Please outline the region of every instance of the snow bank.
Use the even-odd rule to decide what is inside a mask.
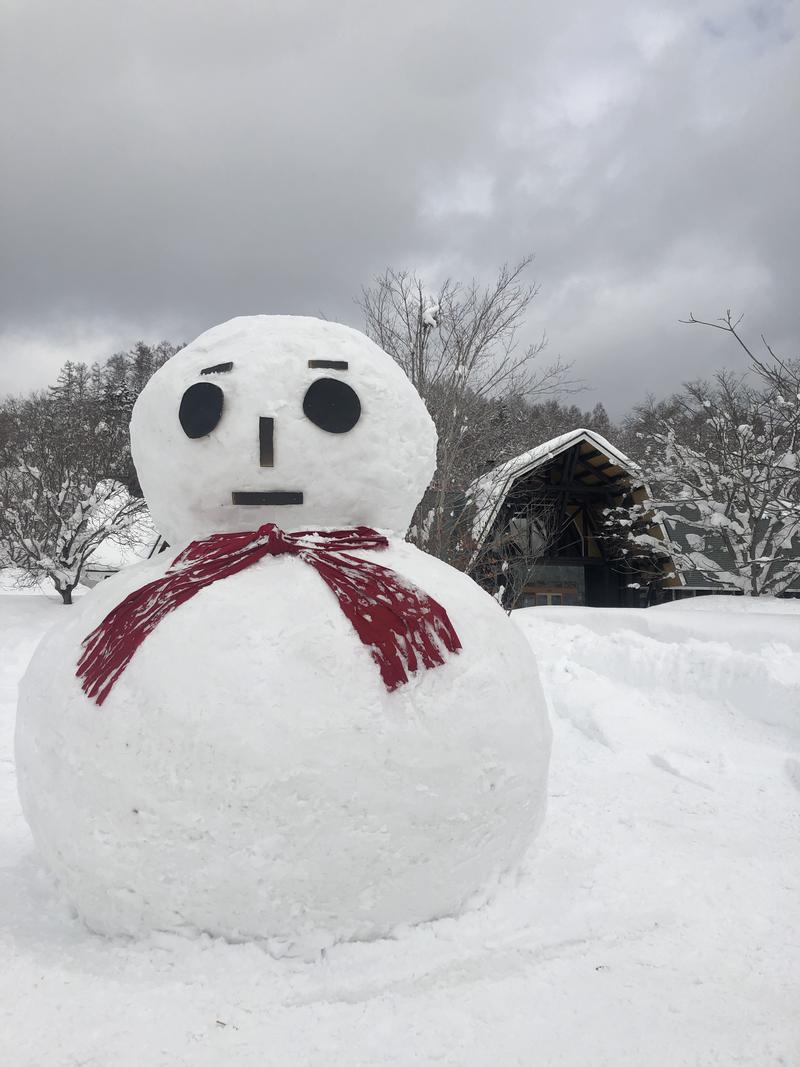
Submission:
[[[731,595],[706,595],[688,598],[660,605],[657,611],[680,611],[705,612],[741,615],[764,614],[782,614],[800,617],[800,599],[765,596],[756,597]]]
[[[558,642],[568,640],[569,653],[565,669],[572,673],[583,669],[591,680],[590,687],[610,682],[624,694],[634,691],[653,701],[653,694],[668,694],[669,703],[683,699],[689,709],[699,704],[734,715],[739,724],[751,718],[785,729],[796,738],[800,725],[800,601],[782,601],[796,607],[781,611],[673,610],[673,605],[649,609],[529,608],[515,612],[515,618],[552,673],[554,658],[561,663],[564,657],[549,643],[556,634]],[[716,597],[720,603],[741,598]],[[571,690],[568,704],[577,703]]]
[[[17,803],[10,752],[16,682],[41,631],[66,608],[32,597],[0,599],[0,1062],[18,1067],[60,1067],[78,1062],[151,1067],[253,1067],[260,1064],[365,1067],[439,1064],[457,1067],[712,1067],[786,1067],[800,1060],[800,988],[798,822],[800,779],[800,615],[663,608],[642,611],[540,608],[515,612],[515,621],[538,652],[555,731],[548,819],[522,878],[502,887],[489,905],[464,917],[397,931],[391,940],[337,946],[316,961],[275,960],[255,946],[160,934],[140,942],[97,938],[66,912],[39,864]]]

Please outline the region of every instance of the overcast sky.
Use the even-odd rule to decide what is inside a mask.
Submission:
[[[93,361],[141,339],[187,340],[233,315],[261,312],[319,314],[360,326],[354,295],[384,266],[421,270],[433,288],[442,276],[491,278],[500,263],[535,252],[531,278],[542,286],[528,321],[531,338],[547,330],[550,355],[570,359],[590,387],[579,403],[603,401],[615,415],[649,391],[666,392],[723,364],[745,365],[724,336],[677,324],[689,311],[713,318],[729,306],[745,314],[745,329],[755,342],[762,331],[786,355],[798,355],[800,18],[797,4],[780,0],[628,0],[585,1],[427,0],[390,4],[372,0],[161,0],[151,2],[1,0],[2,218],[0,393],[45,385],[65,358]]]

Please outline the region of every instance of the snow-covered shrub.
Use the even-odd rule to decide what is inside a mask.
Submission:
[[[687,386],[677,409],[650,433],[644,451],[644,465],[654,498],[628,509],[613,509],[607,516],[610,529],[627,531],[620,553],[625,557],[647,548],[664,549],[645,528],[646,523],[660,520],[672,535],[667,547],[678,567],[698,572],[712,585],[736,589],[752,596],[783,593],[800,578],[800,396],[783,394],[776,385],[768,382],[758,390],[723,372],[711,385],[700,382]]]

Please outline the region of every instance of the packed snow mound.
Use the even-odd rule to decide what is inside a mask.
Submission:
[[[627,687],[645,694],[668,692],[671,700],[683,699],[689,704],[699,699],[734,712],[738,725],[752,719],[800,742],[800,601],[786,600],[794,608],[776,613],[664,611],[663,606],[647,609],[601,609],[562,607],[521,609],[513,614],[542,660],[554,656],[551,644],[541,645],[541,636],[556,634],[569,641],[569,671],[606,676],[617,672]]]
[[[718,614],[780,614],[800,616],[800,599],[765,596],[754,597],[746,596],[712,594],[703,596],[687,598],[659,605],[657,610],[703,612]]]
[[[38,649],[21,685],[17,738],[18,789],[36,842],[68,898],[92,929],[109,934],[196,930],[236,940],[262,938],[274,952],[302,952],[343,940],[375,938],[403,925],[459,913],[490,895],[504,874],[518,866],[543,818],[551,733],[534,660],[522,636],[496,603],[464,575],[399,541],[388,550],[357,554],[391,568],[444,604],[464,647],[441,666],[411,676],[409,683],[389,693],[373,660],[317,573],[293,556],[268,557],[246,570],[208,587],[163,619],[140,647],[101,708],[84,696],[74,675],[83,639],[126,594],[162,573],[171,560],[162,557],[128,569],[96,587]]]
[[[219,532],[252,529],[271,521],[286,529],[366,525],[403,535],[436,467],[436,431],[423,402],[397,363],[362,333],[339,324],[311,318],[263,315],[235,318],[204,333],[160,368],[137,399],[131,422],[132,455],[155,526],[172,546]],[[302,495],[301,504],[234,504],[232,494],[266,492]],[[315,408],[327,389],[334,395],[334,422],[315,423]]]
[[[42,632],[74,610],[43,598],[0,597],[0,1005],[0,1063],[23,1067],[85,1063],[249,1067],[265,1061],[299,1067],[495,1067],[499,1064],[550,1067],[728,1067],[781,1067],[798,1062],[800,973],[797,963],[799,745],[800,617],[770,615],[734,617],[725,613],[535,608],[512,615],[536,649],[555,733],[547,821],[517,880],[506,883],[483,909],[396,932],[391,939],[337,944],[323,959],[273,958],[258,945],[160,933],[141,939],[99,939],[65,908],[35,850],[18,804],[11,756],[16,685]],[[717,692],[717,683],[745,654],[754,685]],[[796,709],[794,731],[770,723],[766,713],[770,704]]]

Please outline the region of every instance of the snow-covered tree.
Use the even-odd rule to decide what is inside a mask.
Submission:
[[[769,383],[759,391],[722,372],[711,385],[701,382],[688,385],[659,427],[651,427],[644,451],[644,466],[654,499],[629,509],[615,509],[608,514],[609,527],[619,539],[620,532],[628,531],[619,553],[627,558],[646,548],[668,550],[679,567],[698,571],[713,586],[738,589],[751,596],[782,593],[800,578],[800,399]],[[672,536],[667,546],[647,532],[647,524],[660,519]]]
[[[142,499],[132,497],[120,483],[107,480],[90,487],[83,472],[75,470],[64,472],[61,482],[56,486],[45,472],[26,458],[15,469],[0,471],[0,497],[15,503],[0,503],[0,564],[21,569],[23,580],[33,584],[45,578],[51,579],[64,604],[72,604],[72,593],[95,550],[110,536],[121,542],[144,507]]]
[[[94,551],[107,537],[125,538],[130,526],[144,506],[143,501],[133,497],[115,475],[126,462],[119,452],[116,434],[107,425],[89,390],[84,390],[84,368],[75,375],[73,366],[67,365],[51,394],[35,394],[15,406],[18,425],[13,448],[6,449],[0,472],[0,565],[19,568],[24,580],[32,584],[50,578],[65,604],[71,603],[72,593]]]
[[[54,387],[21,399],[8,399],[0,405],[0,565],[18,568],[24,582],[34,583],[49,577],[67,605],[71,602],[72,593],[93,553],[109,537],[122,544],[132,536],[131,527],[144,508],[129,451],[128,427],[133,403],[149,377],[178,349],[166,342],[151,347],[140,342],[131,352],[114,354],[105,364],[89,368],[83,363],[66,362]]]

